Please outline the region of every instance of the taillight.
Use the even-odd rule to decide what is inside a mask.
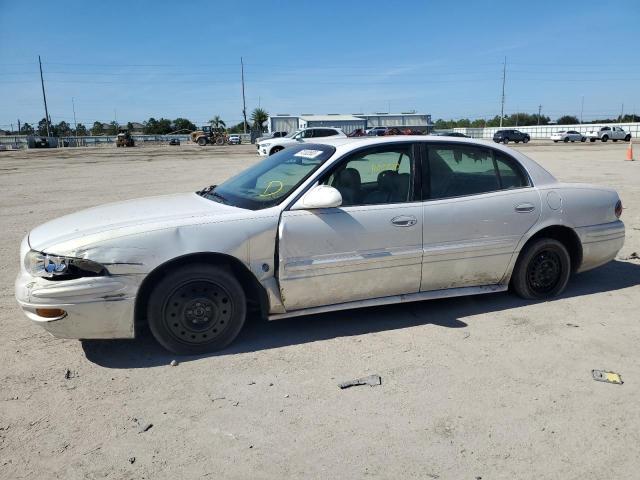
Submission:
[[[623,208],[621,200],[618,200],[615,206],[615,214],[617,218],[620,218],[622,214]]]

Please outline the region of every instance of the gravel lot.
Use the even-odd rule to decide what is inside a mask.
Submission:
[[[0,478],[359,478],[484,479],[633,479],[640,468],[640,321],[640,262],[628,258],[640,249],[640,162],[624,162],[626,144],[559,144],[534,142],[518,147],[564,181],[588,182],[616,187],[624,200],[627,241],[616,262],[573,278],[564,296],[550,303],[527,302],[506,293],[358,310],[273,322],[251,321],[231,348],[215,355],[179,358],[179,365],[149,337],[133,341],[83,342],[55,339],[26,321],[13,299],[13,282],[17,272],[19,241],[31,228],[51,218],[97,204],[143,196],[192,190],[221,180],[257,161],[254,146],[221,147],[169,146],[38,151],[0,152],[0,287]],[[339,390],[337,383],[370,374],[382,375],[382,386]],[[620,372],[625,383],[621,386],[592,381],[593,368]]]

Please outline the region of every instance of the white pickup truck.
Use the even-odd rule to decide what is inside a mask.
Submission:
[[[594,142],[599,139],[603,142],[606,142],[610,139],[615,142],[619,140],[629,141],[631,138],[631,134],[626,132],[622,128],[615,126],[612,127],[608,126],[602,126],[599,130],[595,130],[589,131],[586,135],[590,142]]]

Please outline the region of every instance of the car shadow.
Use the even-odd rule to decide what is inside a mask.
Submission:
[[[517,308],[532,303],[506,292],[500,293],[363,308],[287,319],[270,322],[259,318],[249,318],[241,333],[231,346],[221,351],[197,356],[177,356],[168,352],[158,345],[146,329],[136,340],[86,340],[81,343],[88,360],[103,367],[116,369],[135,368],[144,368],[168,364],[174,359],[184,362],[208,357],[234,355],[331,339],[406,328],[430,324],[445,328],[463,328],[468,325],[460,319],[480,314]],[[614,261],[602,267],[573,277],[567,289],[561,298],[569,298],[623,289],[640,284],[640,265],[632,262]]]

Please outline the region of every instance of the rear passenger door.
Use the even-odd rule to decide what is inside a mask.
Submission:
[[[433,142],[426,145],[423,157],[423,197],[425,201],[423,213],[423,265],[421,285],[421,291],[451,288],[498,284],[502,278],[521,238],[538,220],[540,209],[539,193],[531,186],[530,178],[516,160],[502,152],[485,147],[465,144],[450,144]]]

